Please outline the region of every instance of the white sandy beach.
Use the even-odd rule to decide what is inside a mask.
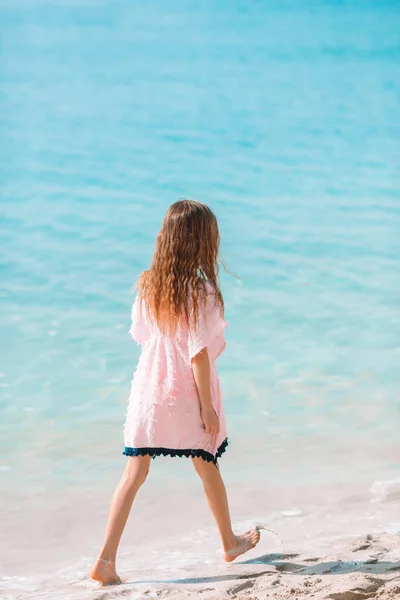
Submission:
[[[319,556],[310,556],[308,552],[276,553],[262,555],[218,570],[218,575],[214,574],[212,568],[206,569],[194,568],[188,573],[186,578],[170,583],[158,583],[153,586],[131,584],[135,590],[135,595],[129,596],[125,590],[122,596],[136,598],[171,598],[180,599],[199,596],[203,599],[212,600],[263,600],[267,598],[282,600],[289,598],[314,598],[314,600],[360,600],[370,598],[394,599],[400,597],[400,537],[391,535],[368,536],[352,540],[337,540],[329,554],[315,550]],[[119,597],[119,591],[109,591],[100,597],[105,599]]]
[[[105,599],[117,597],[148,598],[171,598],[180,599],[199,596],[208,600],[263,600],[267,598],[281,599],[292,598],[312,598],[319,600],[330,598],[334,600],[358,600],[370,598],[400,598],[400,537],[388,535],[368,536],[352,540],[337,540],[329,554],[315,550],[319,556],[310,556],[308,552],[278,553],[266,554],[218,569],[199,567],[189,569],[185,578],[169,583],[158,582],[151,585],[130,583],[125,584],[133,588],[131,596],[125,589],[121,592],[115,588],[104,593],[100,598]]]
[[[171,567],[157,561],[157,554],[166,554],[166,548],[153,554],[153,566],[137,567],[141,560],[129,553],[123,556],[121,563],[127,565],[134,560],[136,565],[130,570],[137,572],[137,576],[126,579],[122,585],[101,587],[87,579],[88,558],[82,560],[74,574],[70,568],[62,569],[50,577],[34,578],[8,578],[3,582],[2,599],[7,600],[35,598],[109,600],[120,598],[136,600],[150,600],[164,598],[179,600],[198,597],[204,600],[263,600],[267,598],[279,600],[303,598],[342,600],[393,599],[400,598],[400,535],[387,534],[373,535],[369,534],[358,538],[340,538],[333,540],[331,547],[315,547],[315,552],[303,551],[260,553],[254,550],[251,557],[230,565],[224,565],[220,559],[214,561],[201,559],[195,564],[194,556],[183,558],[181,552],[175,552],[179,566]],[[201,555],[201,543],[196,547]]]
[[[196,480],[187,489],[176,481],[174,489],[166,490],[153,481],[139,496],[122,542],[118,570],[125,583],[119,586],[101,587],[89,579],[88,573],[102,536],[108,501],[105,493],[99,493],[98,511],[94,498],[73,515],[67,507],[80,505],[73,493],[55,498],[51,510],[46,509],[38,496],[35,500],[35,520],[25,507],[20,513],[24,540],[18,543],[18,552],[3,553],[2,562],[5,576],[0,579],[0,596],[6,600],[44,599],[49,600],[109,600],[120,598],[136,600],[163,598],[183,599],[196,596],[205,600],[250,600],[311,598],[315,600],[362,600],[367,598],[394,599],[400,596],[400,562],[399,481],[379,482],[372,486],[318,487],[293,490],[286,488],[247,487],[232,483],[228,485],[235,528],[239,532],[258,524],[265,528],[259,546],[232,564],[223,563],[217,534]],[[3,521],[2,526],[7,540],[7,525]],[[247,519],[250,506],[254,517]],[[183,469],[186,463],[173,463]],[[163,463],[158,463],[157,470],[163,469]]]

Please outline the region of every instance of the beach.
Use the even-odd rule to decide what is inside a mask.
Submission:
[[[258,548],[230,565],[223,564],[221,552],[215,552],[216,535],[207,529],[186,531],[184,536],[156,536],[153,528],[139,526],[140,532],[128,549],[126,543],[119,560],[122,585],[101,587],[87,578],[92,558],[87,556],[54,572],[4,578],[0,589],[5,599],[56,598],[103,600],[117,598],[141,599],[202,597],[211,600],[245,599],[250,600],[301,598],[352,600],[368,598],[395,599],[400,595],[400,534],[377,533],[360,536],[337,536],[330,531],[329,520],[322,520],[326,528],[324,532],[310,532],[310,527],[316,526],[308,516],[297,514],[294,510],[276,516],[273,532],[265,530]],[[180,520],[181,534],[188,516]],[[369,531],[377,531],[374,522],[369,523]],[[148,539],[149,530],[152,534],[153,545]]]
[[[5,0],[0,10],[2,45],[0,233],[1,237],[0,350],[0,593],[6,600],[92,600],[198,596],[206,599],[325,598],[344,600],[398,596],[400,468],[399,413],[400,368],[399,247],[400,214],[398,168],[400,13],[396,1],[339,2],[166,0],[155,3],[96,0]],[[229,496],[235,532],[258,525],[263,528],[260,546],[230,566],[223,563],[219,539],[190,460],[156,458],[136,501],[122,543],[118,566],[124,585],[101,589],[87,576],[102,542],[110,498],[124,468],[123,428],[132,377],[141,351],[129,336],[134,283],[150,262],[165,208],[182,196],[208,203],[219,219],[222,255],[229,270],[220,269],[225,308],[227,348],[218,360],[230,444],[220,463]]]
[[[357,485],[342,487],[337,486],[292,488],[287,486],[243,485],[230,480],[227,484],[235,531],[239,533],[255,526],[261,527],[262,537],[259,546],[231,564],[224,563],[217,533],[202,496],[200,483],[191,472],[189,461],[180,459],[168,468],[172,478],[170,490],[166,491],[160,481],[162,472],[173,459],[155,460],[151,470],[155,473],[140,492],[122,541],[118,570],[123,582],[120,586],[102,587],[88,578],[88,572],[95,557],[107,512],[108,497],[97,489],[89,499],[74,491],[56,496],[51,508],[38,497],[24,517],[20,515],[20,527],[25,533],[23,548],[4,557],[2,567],[8,574],[2,581],[0,589],[5,599],[58,598],[98,600],[112,598],[183,598],[200,596],[211,600],[313,597],[319,599],[354,600],[358,598],[396,598],[400,588],[400,536],[398,524],[400,481],[380,482],[369,488]],[[2,522],[2,532],[12,540],[12,524]],[[71,517],[70,505],[80,507],[80,512]]]

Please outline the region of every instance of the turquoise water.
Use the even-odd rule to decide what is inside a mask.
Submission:
[[[139,351],[128,335],[132,284],[151,259],[155,237],[167,206],[182,195],[209,203],[220,219],[223,255],[237,277],[221,274],[228,322],[228,348],[219,362],[232,443],[227,476],[270,478],[271,467],[278,479],[300,481],[312,463],[315,481],[371,480],[396,471],[398,460],[400,362],[399,177],[400,12],[398,2],[193,1],[127,2],[4,1],[0,10],[2,26],[1,143],[1,471],[2,484],[13,493],[66,485],[79,479],[90,489],[98,477],[122,467],[122,429],[130,381]],[[251,459],[254,471],[244,470]]]

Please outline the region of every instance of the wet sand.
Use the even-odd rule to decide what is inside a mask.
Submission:
[[[196,564],[192,556],[182,560],[182,555],[171,548],[171,558],[176,554],[175,568],[162,563],[161,554],[166,555],[166,547],[153,554],[153,563],[144,567],[131,553],[127,553],[120,562],[124,571],[129,569],[137,572],[135,577],[125,579],[121,585],[103,587],[88,579],[87,572],[90,562],[89,557],[84,558],[74,573],[70,567],[58,571],[50,577],[32,578],[8,578],[7,589],[3,588],[2,598],[15,599],[40,598],[110,600],[121,598],[136,600],[150,600],[162,598],[181,600],[192,597],[204,600],[251,600],[312,598],[316,600],[334,600],[395,599],[400,597],[400,535],[388,534],[374,535],[369,534],[356,538],[342,538],[332,541],[331,551],[327,553],[327,547],[316,548],[314,553],[304,551],[261,553],[254,549],[252,557],[225,566],[220,558],[213,561],[205,559],[198,544],[199,559]]]
[[[181,599],[198,596],[207,600],[262,600],[269,598],[278,600],[304,598],[343,600],[359,600],[371,598],[390,599],[400,598],[400,536],[386,535],[376,536],[368,535],[354,540],[336,540],[335,549],[331,554],[315,553],[321,556],[311,556],[307,553],[275,553],[260,555],[252,559],[237,562],[234,566],[219,569],[217,576],[212,568],[206,569],[194,568],[184,578],[169,582],[155,581],[151,584],[147,583],[129,582],[124,585],[123,597],[148,598],[168,598]],[[105,599],[119,597],[119,591],[110,589],[100,598]],[[132,585],[132,597],[126,590]]]
[[[314,600],[333,600],[394,599],[400,597],[400,528],[398,508],[399,494],[398,485],[364,486],[296,489],[280,488],[265,490],[231,484],[229,487],[235,531],[241,532],[257,524],[264,527],[260,545],[231,564],[224,563],[217,533],[198,486],[167,492],[152,485],[139,496],[122,541],[117,570],[124,582],[121,586],[102,587],[89,579],[88,574],[101,542],[109,498],[103,493],[99,501],[91,502],[90,511],[66,515],[67,506],[79,504],[71,492],[62,502],[54,500],[53,513],[43,509],[43,516],[38,509],[34,520],[27,512],[25,523],[21,512],[21,529],[25,537],[11,543],[16,552],[3,553],[0,596],[8,600],[42,599],[51,600],[111,600],[121,598],[136,600],[163,598],[180,599],[195,597],[204,600],[250,600],[310,598]],[[250,508],[254,517],[248,519]]]

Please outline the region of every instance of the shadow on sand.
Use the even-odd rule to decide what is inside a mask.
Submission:
[[[342,574],[346,574],[356,572],[363,572],[371,574],[382,574],[390,572],[400,571],[400,562],[378,561],[378,559],[372,559],[365,561],[335,561],[319,562],[319,558],[306,559],[302,564],[291,562],[284,562],[288,558],[294,558],[298,555],[290,555],[268,554],[236,564],[262,564],[274,566],[279,573],[293,573],[307,575]],[[311,565],[304,564],[304,562],[311,563],[315,563]]]
[[[299,575],[312,576],[331,575],[336,574],[341,575],[356,572],[364,572],[370,574],[386,574],[391,572],[400,571],[400,562],[379,561],[372,559],[368,561],[336,561],[318,562],[319,558],[308,559],[302,562],[312,562],[312,565],[288,562],[287,559],[296,558],[297,554],[268,554],[245,561],[234,563],[237,565],[267,565],[274,568],[263,571],[259,571],[252,573],[247,573],[227,574],[215,576],[172,579],[160,580],[162,579],[126,581],[124,585],[153,584],[207,584],[230,581],[254,579],[267,574],[272,575],[279,573],[291,574],[295,573]]]

